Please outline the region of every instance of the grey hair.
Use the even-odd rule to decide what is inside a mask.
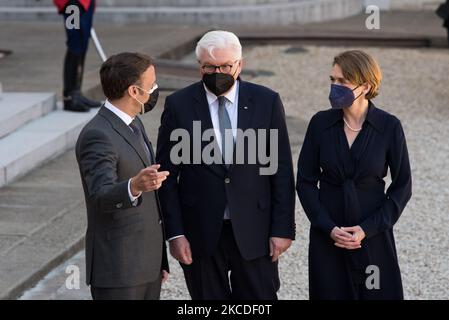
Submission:
[[[214,58],[213,51],[218,48],[222,49],[225,48],[234,48],[236,55],[236,59],[242,59],[242,47],[240,41],[237,36],[233,33],[227,31],[217,30],[205,33],[202,38],[198,42],[195,51],[196,56],[198,61],[201,55],[204,51],[208,52],[211,57]]]

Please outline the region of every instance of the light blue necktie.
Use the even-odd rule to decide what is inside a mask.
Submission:
[[[232,162],[233,154],[233,145],[234,143],[232,134],[230,139],[226,139],[226,131],[230,132],[232,128],[231,122],[226,108],[226,102],[227,98],[223,96],[218,97],[219,106],[218,111],[219,127],[222,139],[221,144],[222,156],[225,164],[228,169],[231,160]]]
[[[232,161],[233,149],[234,140],[232,134],[230,139],[226,139],[226,130],[232,130],[232,127],[229,115],[226,109],[226,103],[227,99],[223,96],[218,96],[219,106],[218,110],[219,126],[222,139],[221,143],[222,147],[222,155],[226,168],[229,168],[229,163],[226,163],[226,157]],[[228,205],[226,205],[224,215],[224,219],[230,219],[230,214]],[[227,153],[231,153],[227,157],[225,156]]]

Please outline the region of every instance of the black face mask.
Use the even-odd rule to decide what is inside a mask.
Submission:
[[[147,102],[143,103],[136,98],[135,99],[142,105],[142,109],[141,114],[143,114],[149,112],[154,109],[158,100],[159,92],[159,88],[157,88],[151,93],[149,98]]]
[[[234,76],[237,71],[237,68],[233,75],[221,73],[218,73],[204,74],[202,79],[207,88],[213,93],[217,96],[219,96],[231,89],[235,82]]]
[[[146,113],[152,110],[153,110],[157,103],[159,95],[159,88],[156,88],[151,94],[149,99],[144,105],[144,112]]]

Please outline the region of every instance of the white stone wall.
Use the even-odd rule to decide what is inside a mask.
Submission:
[[[435,10],[439,4],[444,2],[444,0],[364,0],[364,6],[371,5],[375,5],[379,6],[383,10]]]
[[[310,23],[344,18],[362,13],[363,0],[125,0],[99,0],[95,18],[96,22],[125,23],[129,22],[138,23],[171,24],[217,26],[224,25],[284,25]],[[60,20],[59,16],[55,14],[55,9],[49,0],[44,0],[37,2],[33,0],[0,0],[0,20]],[[12,6],[12,8],[2,8],[2,4]],[[45,6],[37,4],[41,2],[48,4]],[[115,6],[120,4],[128,7]],[[202,6],[191,6],[197,4]]]

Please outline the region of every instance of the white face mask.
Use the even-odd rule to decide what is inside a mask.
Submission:
[[[141,104],[141,114],[143,115],[145,112],[145,103],[141,102],[139,99],[135,98],[134,99]]]

